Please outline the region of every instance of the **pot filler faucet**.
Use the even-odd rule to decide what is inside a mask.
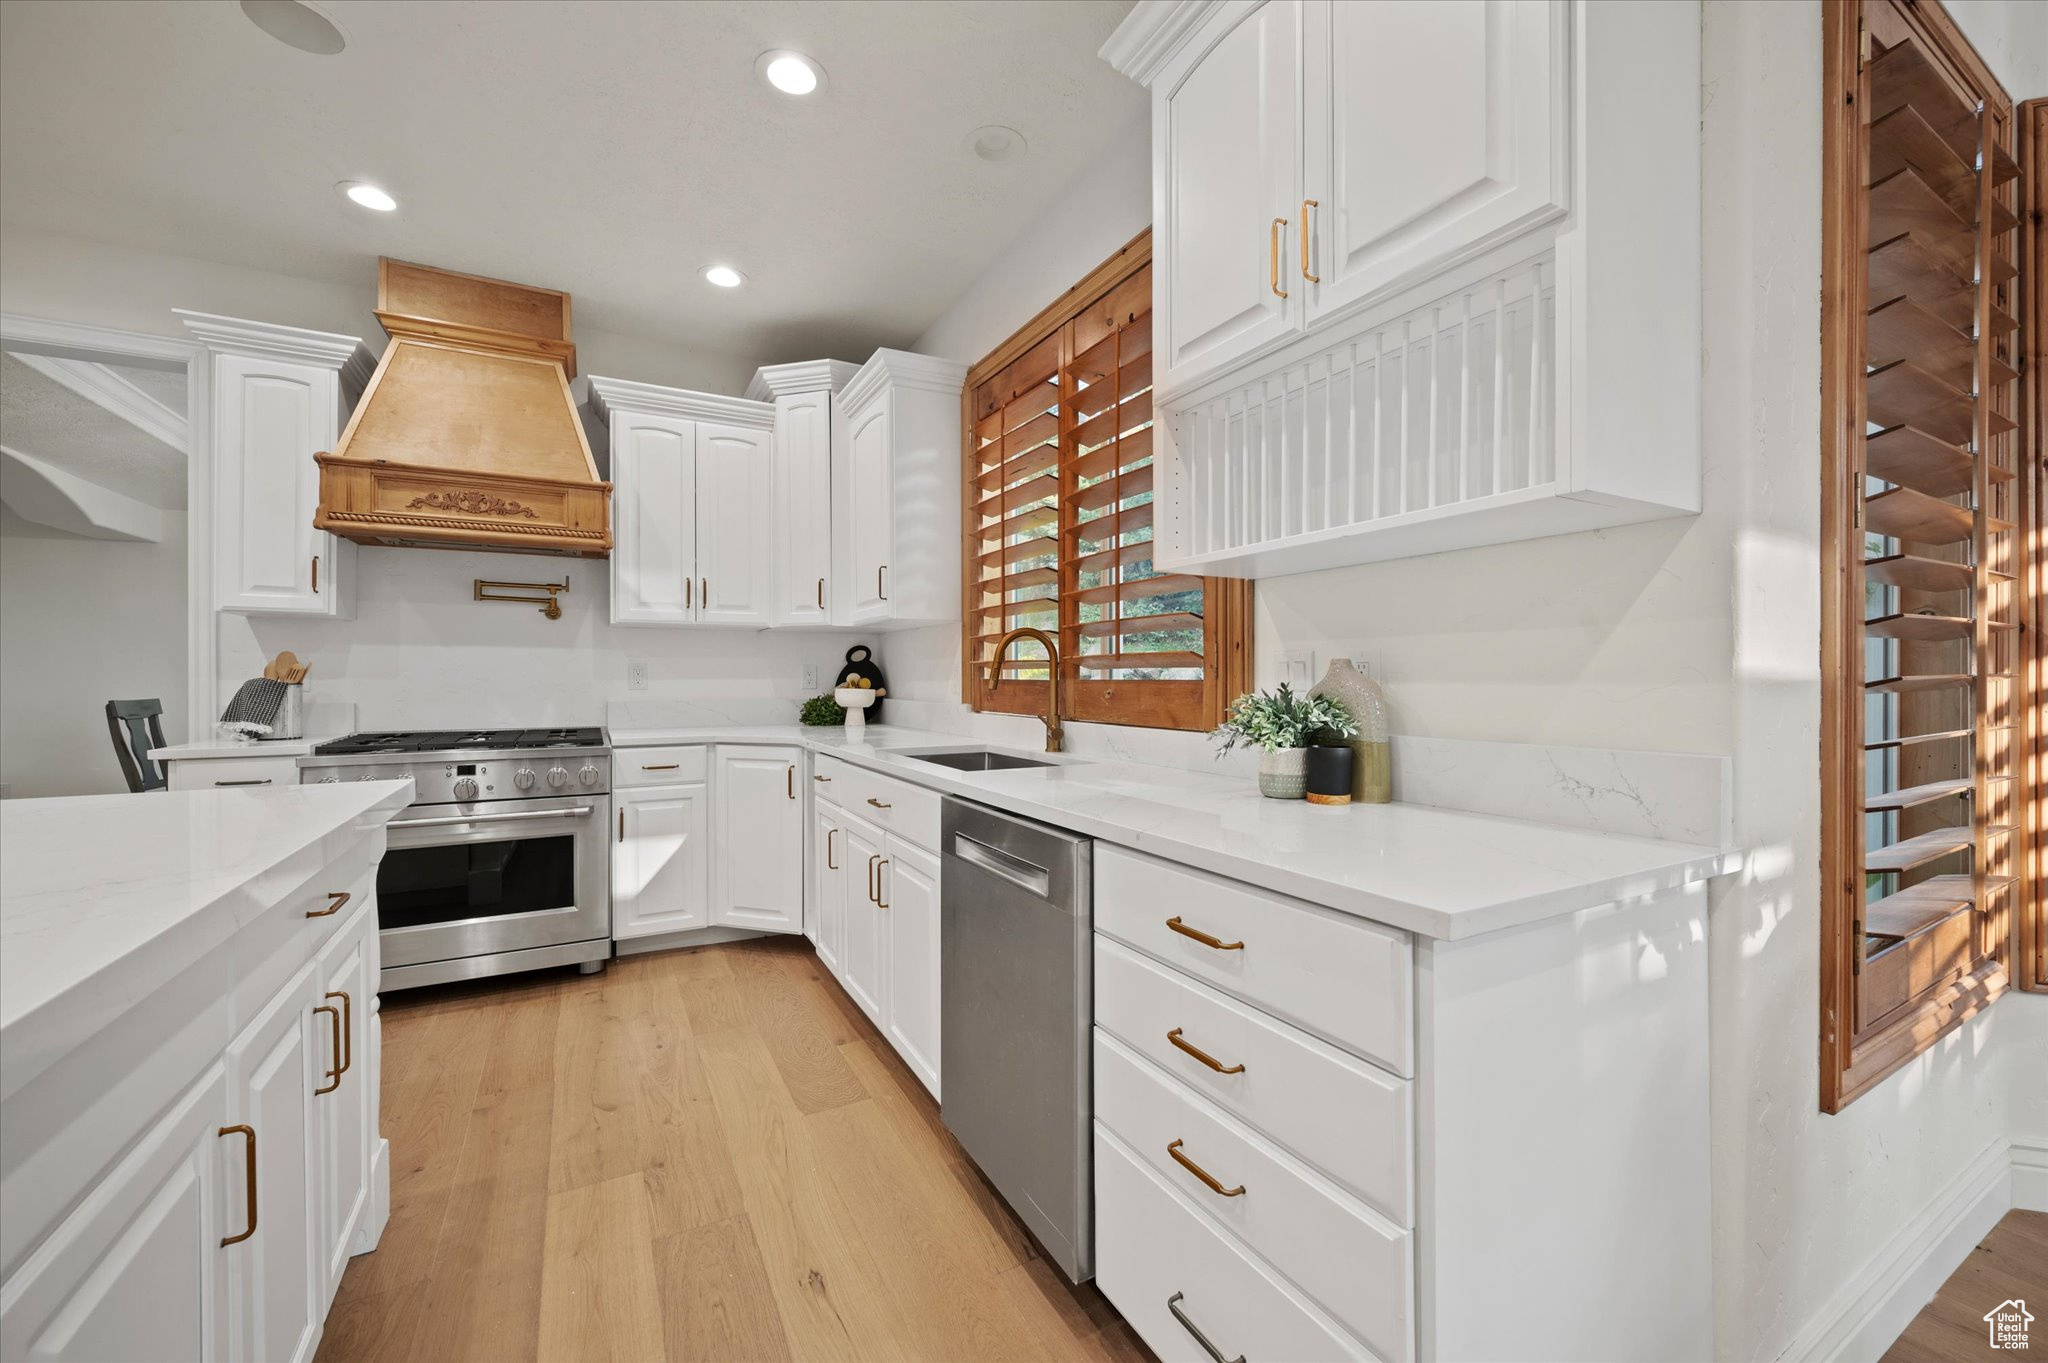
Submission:
[[[1045,751],[1055,753],[1062,752],[1063,731],[1059,715],[1060,660],[1056,641],[1044,632],[1034,628],[1020,627],[1006,632],[997,642],[986,675],[986,690],[995,690],[1004,657],[1011,644],[1021,638],[1036,640],[1046,650],[1048,671],[1047,711],[1044,720],[1046,731]]]

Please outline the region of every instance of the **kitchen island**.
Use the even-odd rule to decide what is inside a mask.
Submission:
[[[0,1357],[310,1358],[346,1258],[375,1246],[388,1211],[388,1148],[379,1135],[375,879],[388,821],[411,801],[409,781],[12,802],[0,807]]]

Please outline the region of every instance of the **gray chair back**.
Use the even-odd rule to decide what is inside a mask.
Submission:
[[[121,769],[131,792],[167,790],[167,774],[162,766],[147,755],[151,749],[166,746],[161,721],[162,705],[159,699],[109,701],[106,706],[107,723]]]

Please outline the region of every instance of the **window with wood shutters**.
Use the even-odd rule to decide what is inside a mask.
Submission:
[[[2048,703],[2048,612],[2043,606],[2048,580],[2048,353],[2048,223],[2048,97],[2022,103],[2018,118],[2022,174],[2021,283],[2027,299],[2022,334],[2022,435],[2031,549],[2024,563],[2024,638],[2031,640],[2025,694],[2031,702],[2021,710],[2022,746],[2031,759],[2023,763],[2022,778],[2028,782],[2022,822],[2028,840],[2017,947],[2017,974],[2022,988],[2048,993]]]
[[[1134,240],[970,372],[966,389],[963,692],[975,709],[1044,714],[1049,663],[1041,645],[1027,639],[1012,646],[994,690],[985,685],[987,667],[1000,636],[1019,626],[1041,630],[1058,642],[1063,719],[1181,729],[1211,729],[1249,679],[1249,583],[1173,573],[1155,565],[1150,232]]]
[[[1864,0],[1826,6],[1829,115],[1824,151],[1823,408],[1823,826],[1822,1107],[1834,1112],[1998,997],[2010,982],[2014,930],[2029,887],[2022,878],[2031,776],[2021,771],[2029,678],[2027,502],[2032,475],[2022,463],[2019,388],[2022,308],[2017,227],[2023,190],[2010,101],[1937,3]]]

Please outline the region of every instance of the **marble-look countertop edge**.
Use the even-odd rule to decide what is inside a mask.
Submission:
[[[985,803],[1129,849],[1284,893],[1334,910],[1440,940],[1463,940],[1615,903],[1624,903],[1737,872],[1746,860],[1739,850],[1631,837],[1430,806],[1388,806],[1383,808],[1425,810],[1450,825],[1467,821],[1474,836],[1492,825],[1556,834],[1559,844],[1589,841],[1629,845],[1645,854],[1638,863],[1619,873],[1585,876],[1484,903],[1447,904],[1386,895],[1298,870],[1279,860],[1254,859],[1173,836],[1172,832],[1046,805],[990,781],[987,774],[955,772],[901,755],[905,749],[980,748],[988,745],[958,734],[871,725],[856,736],[841,728],[794,725],[708,725],[610,730],[614,748],[721,743],[794,745],[944,793]],[[1334,818],[1371,817],[1377,806],[1320,811]],[[1170,796],[1175,769],[1161,767],[1161,796]],[[1049,756],[1057,764],[1137,766]]]

